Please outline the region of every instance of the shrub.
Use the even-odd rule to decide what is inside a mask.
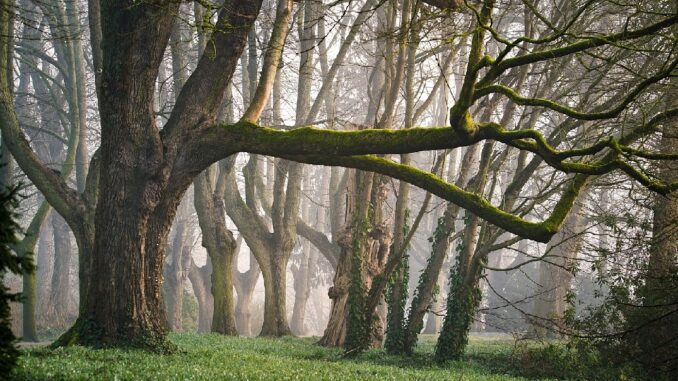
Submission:
[[[17,235],[19,228],[15,221],[16,215],[14,211],[18,205],[16,188],[0,189],[0,280],[7,271],[17,274],[32,271],[32,264],[29,258],[22,256],[17,256],[12,249],[13,245],[17,243]],[[8,288],[0,281],[0,374],[8,374],[15,365],[19,354],[14,344],[16,338],[11,330],[10,311],[10,302],[15,302],[19,300],[19,295],[10,293]]]

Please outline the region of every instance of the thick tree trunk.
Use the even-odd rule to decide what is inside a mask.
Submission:
[[[237,335],[237,331],[234,305],[233,280],[235,264],[235,244],[221,251],[221,255],[215,255],[211,256],[213,269],[212,272],[212,292],[214,303],[213,317],[211,331],[227,335]]]
[[[640,292],[643,307],[632,312],[636,314],[628,327],[641,351],[642,355],[638,357],[650,374],[655,373],[669,375],[674,372],[675,356],[678,351],[678,333],[675,328],[678,324],[678,316],[675,307],[678,296],[678,190],[664,196],[654,195],[652,237],[649,261]],[[675,118],[664,125],[660,147],[663,153],[675,153],[678,149],[678,118]],[[661,178],[667,181],[678,179],[678,161],[663,161],[659,170]]]
[[[323,335],[319,342],[320,345],[334,347],[343,347],[346,333],[346,324],[348,313],[347,309],[348,293],[351,281],[350,272],[350,252],[347,252],[342,246],[342,250],[332,286],[328,289],[328,296],[332,301],[329,319]]]
[[[207,164],[195,156],[184,154],[192,132],[213,124],[227,83],[231,80],[236,61],[244,46],[243,38],[251,27],[261,6],[261,1],[243,2],[227,1],[221,9],[213,37],[216,55],[203,58],[183,89],[167,123],[161,132],[152,109],[158,68],[163,58],[179,6],[177,2],[146,4],[101,3],[101,37],[102,66],[98,72],[99,113],[101,118],[101,142],[96,184],[82,195],[68,188],[64,176],[60,179],[35,158],[23,136],[19,133],[15,116],[7,106],[9,98],[7,75],[1,75],[3,106],[3,134],[11,134],[15,144],[11,146],[15,155],[20,154],[32,179],[70,224],[81,251],[81,306],[78,322],[59,340],[59,344],[83,344],[97,346],[134,346],[160,350],[169,349],[165,335],[167,330],[161,297],[162,267],[169,229],[180,199],[192,180]],[[71,128],[72,135],[77,143],[77,128]],[[8,52],[4,47],[0,52],[4,60]],[[97,195],[96,189],[105,190]],[[74,156],[74,146],[69,155]]]
[[[278,337],[292,334],[287,320],[286,299],[286,278],[287,258],[271,258],[270,262],[263,265],[260,264],[264,281],[265,292],[264,315],[264,319],[260,336],[273,336]]]

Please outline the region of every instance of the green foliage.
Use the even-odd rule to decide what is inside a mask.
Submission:
[[[348,315],[346,336],[345,343],[345,356],[349,357],[354,356],[368,349],[370,345],[370,331],[371,323],[365,313],[365,306],[367,297],[365,284],[363,280],[364,263],[362,251],[363,251],[362,245],[369,229],[369,222],[365,221],[360,226],[356,228],[355,235],[353,239],[351,253],[351,283],[349,289],[348,302]]]
[[[452,232],[453,223],[449,230],[446,226],[445,217],[439,217],[437,223],[435,230],[432,236],[428,239],[432,246],[431,253],[436,253],[438,247],[443,240],[448,239]],[[421,292],[430,281],[430,275],[428,270],[431,266],[431,262],[433,259],[433,254],[427,257],[427,265],[419,278],[417,288],[415,289],[411,305],[415,306],[421,303],[420,299],[422,298]],[[418,336],[416,336],[404,341],[404,352],[411,355],[417,343]],[[412,322],[408,320],[407,325],[408,327],[413,324],[417,325],[413,331],[419,333],[423,327],[423,321]],[[433,300],[435,300],[437,287],[437,284],[434,290]],[[412,316],[410,313],[410,319]]]
[[[573,345],[573,342],[560,342],[556,341],[536,343],[531,341],[519,341],[515,345],[511,360],[513,369],[522,376],[533,378],[541,378],[545,377],[565,379],[584,380],[632,380],[637,378],[632,376],[634,370],[627,367],[617,367],[601,358],[599,352],[591,346],[583,346]]]
[[[18,206],[18,200],[15,187],[11,189],[0,189],[0,281],[8,271],[15,274],[27,273],[33,271],[32,262],[28,256],[18,256],[13,253],[12,248],[18,241],[17,236],[20,229],[15,220],[18,216],[13,212]],[[10,311],[10,302],[19,302],[19,295],[10,293],[8,288],[0,282],[0,375],[9,373],[16,363],[19,354],[14,346],[15,336],[11,330]]]
[[[449,281],[449,290],[446,310],[446,314],[436,348],[435,357],[437,361],[442,362],[449,360],[457,360],[461,358],[468,343],[468,334],[476,311],[482,297],[481,291],[475,282],[471,289],[464,285],[464,279],[460,271],[459,261],[457,261],[450,274]]]
[[[137,350],[105,349],[95,350],[78,346],[55,349],[37,348],[25,350],[13,375],[16,380],[255,380],[414,380],[514,381],[526,379],[514,375],[516,371],[510,367],[511,362],[512,340],[472,338],[464,360],[440,366],[429,360],[435,338],[431,336],[423,337],[415,355],[405,358],[386,354],[383,350],[373,349],[354,359],[342,359],[341,350],[313,345],[314,338],[257,338],[227,337],[216,334],[199,335],[191,333],[171,334],[170,338],[181,350],[171,355],[164,355]]]
[[[661,280],[662,289],[658,287],[648,296],[644,270],[632,276],[618,275],[615,283],[604,283],[607,287],[607,294],[602,303],[588,308],[584,314],[567,322],[572,329],[580,333],[584,337],[571,339],[569,344],[581,352],[594,352],[599,358],[599,364],[593,364],[592,367],[602,364],[618,369],[621,377],[639,380],[673,380],[678,364],[678,316],[676,308],[678,297],[678,273],[672,273],[665,278],[655,277],[654,280]]]

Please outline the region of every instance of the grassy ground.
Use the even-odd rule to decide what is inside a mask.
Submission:
[[[428,337],[422,338],[418,354],[412,357],[389,356],[380,350],[373,350],[353,360],[340,359],[340,351],[316,346],[312,338],[288,338],[276,339],[254,338],[233,338],[216,335],[174,334],[170,338],[181,348],[178,353],[171,355],[158,355],[137,351],[105,350],[93,350],[77,347],[56,349],[40,348],[26,348],[13,377],[20,380],[370,380],[517,380],[523,379],[512,374],[511,357],[513,341],[509,339],[472,338],[464,360],[438,366],[430,360],[435,339]]]

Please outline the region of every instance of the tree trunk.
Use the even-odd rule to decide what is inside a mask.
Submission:
[[[533,332],[539,337],[548,337],[553,338],[559,336],[559,329],[563,324],[562,320],[566,311],[570,306],[567,301],[571,288],[571,283],[574,277],[573,273],[581,241],[583,217],[580,213],[582,205],[578,202],[572,209],[561,230],[549,243],[546,249],[547,261],[539,261],[539,277],[537,282],[541,286],[540,291],[534,302],[534,309],[533,313],[535,317],[532,323]]]
[[[346,323],[348,315],[347,307],[348,293],[351,281],[350,272],[350,253],[345,250],[342,245],[342,250],[332,286],[328,289],[328,296],[332,301],[329,319],[326,328],[322,337],[319,341],[319,345],[334,347],[341,347],[344,345],[346,332]]]
[[[675,304],[678,299],[678,191],[674,191],[666,196],[654,195],[652,239],[650,247],[650,256],[647,269],[644,275],[644,284],[641,288],[642,308],[634,312],[639,315],[629,328],[633,334],[633,338],[640,348],[642,355],[638,356],[648,373],[670,375],[675,371],[672,366],[675,362],[675,355],[678,351],[678,334],[675,328],[678,324],[678,314],[676,314]],[[665,124],[660,145],[661,153],[675,153],[678,149],[678,117]],[[678,179],[678,161],[662,161],[659,173],[661,178],[667,181]]]
[[[210,331],[233,336],[238,335],[235,316],[233,287],[234,281],[235,256],[236,248],[234,244],[219,252],[222,254],[211,256],[213,269],[212,272],[212,292],[214,304],[212,326]]]
[[[405,330],[404,347],[405,354],[412,354],[420,332],[423,327],[423,320],[426,313],[429,309],[434,296],[433,292],[438,281],[451,244],[451,236],[455,229],[455,222],[460,210],[459,206],[449,203],[432,234],[432,242],[431,255],[427,261],[426,266],[420,277],[419,282],[412,301]],[[466,166],[459,174],[455,184],[462,187],[467,186],[472,174],[472,169]],[[475,145],[468,148],[464,154],[462,163],[469,163],[477,160],[480,145]],[[451,182],[456,170],[456,160],[451,160],[447,179]]]
[[[278,337],[292,334],[287,320],[286,305],[286,276],[287,258],[272,258],[272,260],[261,267],[265,290],[264,319],[260,336],[271,336]]]
[[[298,266],[292,267],[294,279],[294,285],[295,295],[293,311],[291,321],[291,329],[294,334],[300,336],[304,336],[308,333],[305,324],[306,307],[310,293],[310,280],[312,269],[312,256],[310,244],[307,240],[303,244],[301,261]]]
[[[206,249],[212,263],[211,286],[214,305],[211,331],[228,335],[237,335],[235,317],[233,288],[234,284],[233,273],[235,269],[235,260],[237,251],[236,242],[231,231],[225,226],[225,213],[222,199],[225,189],[223,185],[224,179],[219,179],[215,190],[212,184],[212,180],[207,170],[194,181],[195,189],[195,205],[203,237],[202,244]],[[228,175],[220,171],[219,177]]]
[[[192,259],[188,276],[193,288],[194,293],[198,302],[198,325],[197,329],[199,333],[210,333],[214,306],[213,305],[213,298],[211,292],[211,279],[212,265],[208,256],[206,265],[198,268]]]
[[[47,317],[52,323],[54,327],[63,329],[67,327],[71,322],[73,310],[70,306],[70,275],[72,252],[71,246],[70,231],[66,223],[60,215],[54,213],[52,217],[52,221],[54,241],[54,269],[52,275]]]
[[[478,249],[479,236],[483,233],[480,218],[467,210],[464,220],[466,224],[462,237],[457,260],[450,273],[449,280],[449,288],[446,313],[441,332],[436,345],[435,358],[440,362],[452,359],[458,359],[462,356],[468,342],[468,334],[482,296],[479,284],[483,269],[482,265],[486,263],[488,251]],[[476,192],[481,193],[485,192],[491,158],[494,148],[494,142],[486,141],[483,145],[478,171],[470,185]]]
[[[243,273],[238,272],[235,268],[235,283],[237,295],[236,312],[236,322],[238,331],[241,335],[248,336],[253,336],[251,309],[251,304],[255,287],[258,281],[261,271],[257,262],[253,255],[249,253],[249,270]]]

